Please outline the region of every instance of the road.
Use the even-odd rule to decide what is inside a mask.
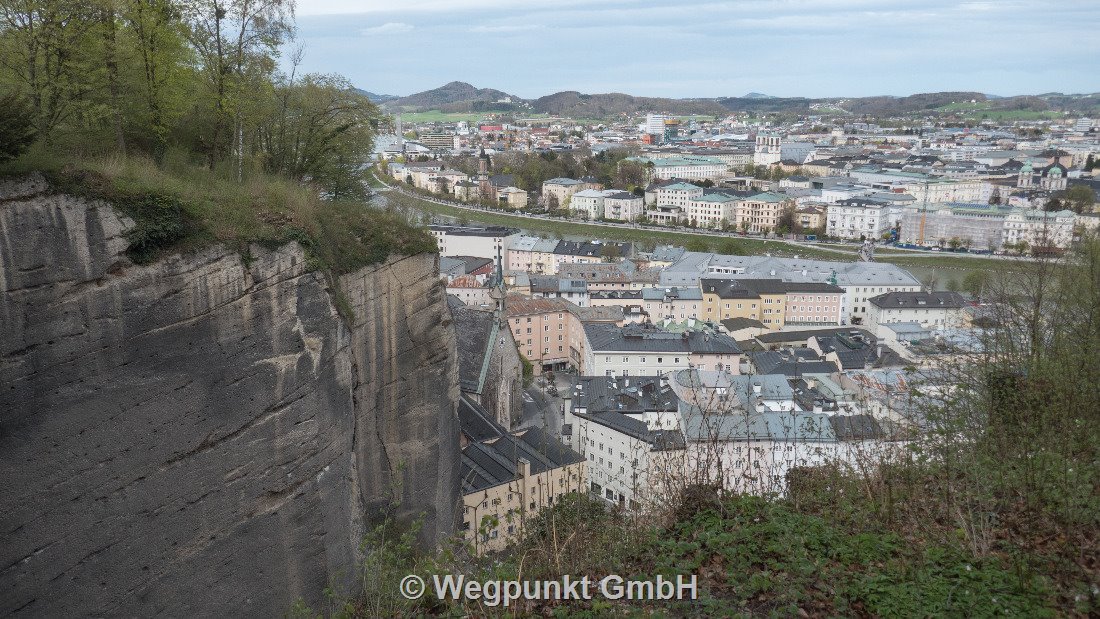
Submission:
[[[541,427],[555,437],[560,437],[563,420],[562,406],[564,401],[561,396],[567,393],[571,387],[572,374],[555,373],[555,385],[560,396],[552,396],[546,393],[545,388],[541,387],[539,378],[523,393],[523,412],[521,420],[516,429],[535,427]]]
[[[759,242],[764,249],[768,242],[781,243],[794,247],[843,255],[855,260],[860,243],[818,243],[777,238],[765,238],[742,236],[735,233],[715,231],[700,232],[689,228],[680,228],[627,223],[616,223],[596,221],[576,221],[537,214],[531,214],[499,210],[431,197],[408,191],[398,185],[390,185],[374,176],[386,188],[373,188],[374,191],[394,191],[408,197],[449,207],[474,212],[480,212],[537,221],[543,221],[623,229],[645,230],[711,237],[722,237]],[[889,253],[881,253],[879,257],[888,262],[890,258],[926,258],[930,259],[950,257],[981,259],[1026,261],[1034,259],[1028,257],[958,253],[946,251],[939,252],[891,248]]]

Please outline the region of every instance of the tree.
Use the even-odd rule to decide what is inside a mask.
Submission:
[[[612,262],[621,257],[621,251],[619,246],[615,244],[606,243],[601,246],[600,254],[603,262]]]
[[[1061,201],[1055,197],[1051,197],[1044,205],[1044,210],[1049,211],[1057,211],[1062,210],[1063,206]]]
[[[282,174],[299,181],[307,181],[315,184],[334,197],[362,197],[364,189],[361,163],[370,158],[375,130],[381,121],[377,109],[367,98],[357,93],[349,82],[340,76],[310,74],[295,82],[293,76],[275,82],[275,95],[280,103],[280,110],[259,121],[260,125],[256,132],[258,149],[262,152],[265,167],[268,171]]]
[[[36,132],[43,140],[49,140],[56,128],[77,116],[91,90],[89,79],[93,73],[88,35],[94,24],[94,7],[87,3],[71,0],[32,0],[24,2],[5,1],[0,6],[0,65],[4,70],[6,80],[16,86],[19,92],[26,95],[34,115]]]
[[[995,187],[989,199],[988,203],[991,205],[997,205],[1001,204],[1002,199],[1000,189],[999,187]]]
[[[1064,201],[1065,205],[1078,214],[1092,212],[1096,202],[1096,194],[1089,186],[1082,184],[1077,184],[1070,187],[1061,194]]]
[[[0,95],[0,162],[15,158],[21,154],[34,140],[36,136],[34,113],[30,105],[21,97],[12,92]]]
[[[948,245],[952,251],[957,250],[962,244],[961,240],[957,236],[950,239],[949,238]]]
[[[969,272],[963,279],[961,289],[967,292],[980,301],[986,288],[989,284],[991,277],[990,272],[985,270],[975,270]]]
[[[208,165],[212,170],[218,158],[227,156],[232,149],[237,149],[238,167],[243,157],[243,136],[245,128],[266,97],[259,96],[270,84],[279,48],[293,33],[293,0],[192,0],[182,8],[189,27],[190,41],[202,60],[202,72],[207,86],[202,95],[202,104],[211,117],[207,127],[199,136],[200,143],[207,154]]]
[[[1096,163],[1094,159],[1094,156],[1091,152],[1087,157],[1084,166],[1084,171],[1091,171],[1095,168]]]

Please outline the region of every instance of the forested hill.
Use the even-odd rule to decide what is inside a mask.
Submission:
[[[463,111],[462,107],[468,109],[475,103],[488,104],[499,102],[522,101],[522,99],[499,90],[488,88],[479,89],[468,83],[457,81],[453,81],[440,87],[387,101],[386,108],[394,111],[407,110],[419,110],[442,109],[446,111]]]

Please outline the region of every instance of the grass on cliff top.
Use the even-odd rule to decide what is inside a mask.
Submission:
[[[304,246],[315,268],[340,274],[383,261],[392,254],[408,255],[437,251],[435,243],[427,231],[408,222],[403,216],[356,201],[326,201],[312,188],[282,177],[251,171],[240,184],[229,171],[212,170],[169,156],[161,166],[146,158],[109,157],[78,159],[61,159],[38,153],[4,165],[0,173],[7,176],[41,170],[55,191],[106,201],[135,221],[136,226],[126,234],[130,242],[128,254],[137,263],[150,263],[166,253],[193,250],[219,242],[249,257],[248,245],[254,243],[273,248],[294,240]]]

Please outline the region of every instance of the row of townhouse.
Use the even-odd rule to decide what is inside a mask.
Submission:
[[[702,279],[700,283],[702,295],[702,319],[714,322],[742,318],[757,320],[770,329],[780,329],[789,325],[840,325],[843,319],[842,311],[844,290],[833,284],[818,282],[792,282],[775,279]]]
[[[635,221],[644,213],[644,198],[629,192],[617,190],[604,190],[586,189],[573,194],[570,203],[570,209],[574,211],[583,212],[588,219],[604,219],[629,222]]]
[[[620,162],[620,166],[627,162],[638,163],[644,166],[647,180],[658,179],[676,179],[717,180],[725,177],[731,167],[724,161],[718,158],[689,155],[675,155],[668,157],[655,157],[643,156],[629,157]]]
[[[591,177],[583,177],[579,179],[575,179],[558,177],[544,181],[541,188],[543,199],[557,203],[551,206],[558,208],[565,207],[576,193],[587,190],[602,190],[603,186],[595,179]]]
[[[578,376],[567,398],[562,438],[587,461],[590,494],[629,511],[643,511],[668,500],[690,480],[708,479],[736,491],[762,494],[785,491],[789,473],[799,468],[828,464],[860,468],[871,465],[902,443],[905,433],[893,419],[872,415],[852,404],[859,399],[828,376],[791,378],[781,375],[741,375],[692,368],[662,376]]]
[[[590,293],[589,302],[591,306],[611,306],[624,308],[624,312],[630,308],[638,308],[636,313],[654,322],[664,319],[684,320],[689,319],[701,319],[703,312],[703,298],[699,287],[671,287],[669,288],[644,288],[637,290],[603,291]]]
[[[735,375],[691,369],[676,374],[672,384],[680,399],[680,422],[686,446],[684,464],[695,478],[705,478],[735,492],[759,494],[785,493],[791,472],[809,467],[832,465],[863,471],[873,467],[891,452],[903,444],[898,438],[905,435],[885,422],[865,413],[844,415],[835,407],[827,411],[822,399],[802,399],[805,390],[817,393],[804,379],[794,380],[782,375]]]
[[[931,176],[917,172],[905,172],[887,169],[875,166],[862,166],[848,171],[849,177],[861,183],[868,184],[875,189],[909,194],[915,198],[917,203],[980,202],[987,202],[992,192],[992,186],[988,181],[977,179],[953,179]]]
[[[1067,248],[1072,242],[1078,218],[1072,210],[1048,211],[999,205],[954,203],[935,206],[924,211],[908,209],[901,218],[901,242],[934,245],[957,239],[965,246],[981,249],[998,250],[1005,246],[1025,242],[1032,248]],[[923,220],[923,239],[920,234]]]
[[[842,323],[857,324],[866,318],[869,298],[886,292],[922,290],[923,286],[911,273],[893,264],[873,262],[845,262],[759,256],[739,256],[697,252],[685,252],[674,262],[660,270],[660,286],[698,286],[702,279],[730,280],[753,279],[774,279],[795,283],[827,283],[842,289],[841,308]],[[800,315],[814,317],[818,304],[815,299],[812,311],[805,308],[811,305],[808,300],[802,298]],[[742,310],[751,308],[751,300],[748,306],[743,305]],[[706,319],[715,320],[717,316]]]
[[[743,192],[728,190],[708,190],[690,183],[678,182],[656,188],[654,202],[646,212],[648,218],[659,223],[684,224],[708,228],[734,227],[749,232],[760,233],[774,230],[784,212],[794,208],[795,202],[789,196],[768,192]]]
[[[523,271],[540,274],[556,274],[566,264],[598,264],[630,257],[633,252],[632,244],[601,241],[579,241],[551,240],[528,236],[514,238],[508,243],[505,262],[508,271],[513,272]]]
[[[689,330],[673,332],[648,324],[627,324],[623,326],[594,323],[585,325],[585,346],[582,372],[591,375],[621,376],[644,375],[662,375],[691,367],[704,367],[738,373],[743,352],[731,337],[702,330]]]

